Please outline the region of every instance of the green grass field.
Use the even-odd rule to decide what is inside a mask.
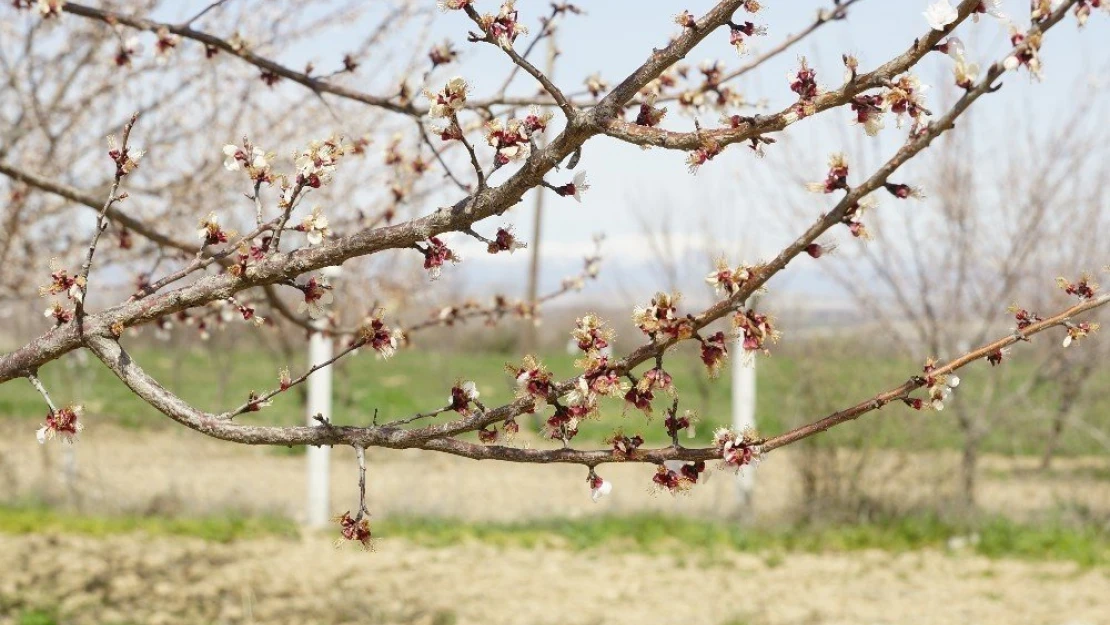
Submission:
[[[216,542],[229,542],[241,539],[280,536],[291,538],[299,535],[298,526],[290,520],[274,516],[248,516],[227,514],[202,517],[126,516],[103,516],[72,513],[59,509],[36,505],[0,504],[0,532],[8,534],[72,534],[95,537],[134,533],[140,533],[152,536],[188,536]]]
[[[977,542],[966,547],[984,556],[1073,561],[1086,566],[1110,563],[1110,535],[1089,525],[1073,526],[1051,518],[1035,524],[1023,524],[1001,517],[981,518],[971,522],[954,523],[930,514],[906,516],[866,523],[836,524],[795,524],[772,527],[745,527],[729,522],[647,514],[631,516],[601,516],[575,520],[558,519],[511,523],[467,523],[452,519],[418,518],[392,518],[376,525],[381,536],[402,538],[429,546],[444,546],[470,540],[505,546],[531,548],[542,545],[574,549],[606,548],[644,552],[706,556],[724,550],[762,553],[787,552],[844,552],[869,549],[899,552],[927,549],[946,549],[950,538],[976,536]]]
[[[336,378],[335,423],[368,424],[376,409],[380,423],[444,406],[452,383],[459,379],[476,380],[486,405],[495,406],[512,398],[511,378],[503,369],[507,362],[519,363],[507,354],[482,352],[435,352],[408,350],[385,362],[365,353],[345,360]],[[831,352],[818,368],[807,357],[781,354],[759,360],[757,413],[762,434],[771,435],[872,396],[876,392],[899,384],[919,370],[920,364],[891,358]],[[267,391],[277,384],[278,370],[287,363],[295,376],[304,364],[285,362],[263,351],[239,353],[235,357],[195,348],[176,351],[135,348],[136,360],[168,387],[203,409],[222,411],[244,402],[250,390]],[[39,373],[57,401],[85,404],[91,428],[100,417],[134,428],[177,427],[130,393],[108,370],[93,361],[78,369],[65,362],[52,362]],[[951,412],[916,412],[898,404],[845,425],[822,437],[819,444],[858,445],[862,439],[880,447],[934,449],[958,447],[960,438]],[[679,388],[683,408],[694,408],[701,416],[696,440],[707,442],[714,427],[728,423],[730,410],[727,370],[723,379],[709,380],[693,354],[680,352],[668,357],[667,366]],[[661,419],[646,420],[639,412],[625,410],[623,401],[604,400],[602,419],[583,423],[580,437],[596,445],[618,428],[643,435],[652,444],[667,442]],[[1040,453],[1049,424],[1044,418],[1007,407],[1005,395],[994,400],[1022,425],[998,428],[985,442],[985,450],[1010,454]],[[17,380],[0,387],[0,418],[40,420],[44,413],[42,400],[28,383]],[[1031,365],[1017,357],[1004,367],[993,368],[977,363],[960,372],[964,381],[953,402],[978,402],[977,392],[986,376],[1004,375],[1003,386],[1016,384]],[[244,417],[245,422],[268,424],[294,424],[304,419],[297,394],[291,391],[262,412]],[[1105,449],[1078,430],[1068,430],[1062,442],[1062,455],[1100,453]],[[1092,426],[1110,429],[1110,401],[1084,404],[1079,416]],[[558,352],[543,359],[559,379],[574,375],[573,357]],[[1037,404],[1050,407],[1056,401],[1048,388],[1035,397]],[[1091,388],[1110,384],[1109,372],[1088,384]],[[670,403],[666,396],[656,400],[656,415]]]
[[[772,557],[779,552],[844,552],[873,549],[896,552],[947,548],[950,538],[977,535],[977,541],[965,547],[987,557],[1074,561],[1085,566],[1110,563],[1110,533],[1090,524],[1077,525],[1049,517],[1034,523],[1022,523],[1001,517],[988,517],[962,522],[946,521],[933,514],[917,514],[862,523],[785,524],[772,527],[745,527],[735,523],[655,514],[605,515],[580,519],[557,519],[514,522],[470,522],[449,518],[425,517],[393,517],[374,522],[375,536],[387,540],[401,539],[429,547],[445,547],[472,541],[499,546],[532,549],[540,546],[574,550],[607,549],[703,558],[724,551],[764,553]],[[0,505],[0,534],[64,534],[99,537],[137,533],[153,537],[191,537],[220,542],[273,537],[296,539],[300,531],[293,522],[277,517],[212,516],[204,517],[97,516],[71,513],[36,506]]]

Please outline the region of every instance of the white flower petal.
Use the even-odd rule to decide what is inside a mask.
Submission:
[[[950,24],[956,21],[958,14],[951,5],[948,0],[938,0],[927,7],[927,9],[922,13],[930,27],[935,30],[942,31]]]
[[[598,487],[592,489],[591,496],[592,500],[596,503],[602,497],[609,495],[612,490],[612,483],[606,480],[602,480]]]
[[[467,397],[472,400],[477,399],[481,396],[478,390],[475,382],[471,381],[467,381],[461,387]]]

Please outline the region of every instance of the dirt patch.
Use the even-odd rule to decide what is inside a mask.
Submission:
[[[1108,572],[1064,563],[1030,563],[948,555],[937,552],[761,555],[726,553],[685,558],[593,551],[500,549],[476,543],[432,550],[389,538],[378,543],[376,552],[334,548],[326,537],[312,536],[299,541],[272,539],[216,544],[190,539],[149,539],[134,535],[92,540],[78,537],[0,536],[0,615],[0,623],[12,623],[20,610],[51,606],[66,623],[309,623],[545,624],[672,623],[830,624],[889,623],[941,624],[988,623],[1024,624],[1105,623],[1110,585]]]
[[[627,553],[611,548],[585,551],[507,548],[475,543],[433,549],[386,537],[371,554],[348,548],[334,550],[330,538],[311,534],[299,541],[270,538],[226,544],[135,535],[104,538],[0,535],[0,625],[12,624],[23,609],[55,609],[65,623],[407,623],[558,624],[656,623],[759,624],[958,623],[1054,624],[1105,623],[1110,592],[1110,571],[1067,563],[1034,563],[928,551],[901,554],[860,552],[834,554],[702,552],[682,556]],[[617,485],[612,497],[600,504],[590,502],[583,468],[482,463],[435,454],[375,450],[369,454],[371,506],[376,518],[398,515],[438,515],[474,520],[508,520],[659,511],[718,518],[735,512],[734,481],[720,471],[686,496],[675,498],[650,493],[651,467],[606,465],[601,473]],[[89,427],[77,447],[77,505],[89,512],[207,513],[233,510],[302,516],[305,458],[209,440],[188,431],[139,432],[109,427]],[[1110,506],[1104,459],[1068,459],[1049,475],[1030,472],[1031,460],[990,457],[984,463],[981,497],[985,509],[1018,517],[1072,501],[1105,513]],[[10,425],[0,427],[0,501],[45,496],[64,500],[62,445],[37,446],[33,433]],[[879,456],[865,485],[873,497],[906,503],[945,496],[953,486],[954,455]],[[792,449],[772,455],[758,469],[757,511],[761,523],[789,518],[800,499]],[[336,449],[332,466],[333,509],[339,512],[354,505],[355,465],[351,450]]]

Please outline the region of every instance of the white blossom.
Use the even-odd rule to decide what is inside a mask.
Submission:
[[[450,118],[465,106],[467,99],[467,92],[469,88],[465,80],[461,77],[456,76],[449,80],[440,93],[425,92],[426,96],[431,102],[428,114],[434,118]]]
[[[303,220],[300,228],[305,234],[308,242],[312,245],[319,245],[325,238],[331,234],[327,217],[322,214],[319,206],[314,206],[312,213]]]
[[[958,17],[957,11],[950,5],[949,0],[937,0],[932,4],[922,13],[930,27],[935,30],[942,31],[950,24],[956,21]]]
[[[467,381],[460,386],[468,400],[472,401],[478,399],[480,396],[476,383],[472,381]]]
[[[582,194],[591,187],[586,181],[586,171],[581,171],[576,173],[573,179],[573,198],[580,203]]]
[[[591,490],[591,498],[596,504],[601,498],[610,494],[612,490],[612,484],[609,480],[599,479],[595,486]]]

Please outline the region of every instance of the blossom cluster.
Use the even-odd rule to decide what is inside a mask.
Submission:
[[[1014,315],[1016,323],[1016,330],[1019,331],[1023,330],[1034,324],[1044,320],[1037,314],[1029,311],[1014,304],[1007,309]]]
[[[521,35],[527,34],[528,29],[519,23],[519,13],[515,7],[515,0],[504,0],[497,15],[486,14],[481,17],[480,22],[481,27],[492,39],[505,48],[510,48],[517,38]]]
[[[897,125],[901,128],[903,116],[908,116],[915,122],[927,114],[924,104],[924,93],[928,90],[928,86],[923,84],[916,76],[908,73],[902,75],[889,84],[887,90],[883,95],[883,102],[885,109],[897,115]]]
[[[715,271],[707,275],[706,282],[711,285],[716,293],[731,296],[736,293],[739,289],[751,276],[752,268],[744,265],[732,268],[724,257],[719,257],[716,261]]]
[[[706,469],[705,461],[683,462],[675,468],[663,464],[658,467],[652,479],[653,483],[657,489],[675,494],[686,492],[699,481],[700,476]]]
[[[293,159],[297,172],[295,180],[297,185],[318,188],[331,182],[339,159],[350,151],[350,146],[343,144],[339,137],[333,136],[325,140],[311,142],[307,148],[294,155]]]
[[[716,110],[723,114],[728,110],[752,105],[738,89],[726,83],[725,66],[718,61],[706,61],[699,64],[696,75],[686,65],[678,65],[662,75],[643,89],[641,93],[645,101],[652,101],[664,93],[665,89],[672,87],[678,88],[679,80],[700,75],[701,79],[700,84],[690,84],[685,88],[677,92],[676,99],[681,111],[688,114],[696,114],[706,110]]]
[[[625,403],[643,412],[649,417],[652,413],[652,403],[655,398],[656,391],[661,391],[674,396],[677,392],[673,384],[672,376],[657,363],[657,366],[645,372],[636,383],[631,386],[624,395]]]
[[[689,338],[693,335],[693,326],[690,318],[677,316],[677,303],[680,299],[679,294],[670,294],[659,292],[651,301],[650,307],[635,307],[632,318],[633,323],[645,334],[655,340],[662,338],[668,338],[678,340]]]
[[[224,168],[229,171],[238,171],[244,168],[250,179],[257,183],[271,183],[275,180],[271,165],[276,156],[253,144],[245,138],[242,146],[231,144],[225,145],[222,150],[225,157]]]
[[[210,212],[198,222],[197,236],[202,241],[204,246],[220,244],[228,242],[228,240],[236,235],[235,230],[225,230],[220,223],[219,215],[214,212]]]
[[[40,295],[45,296],[54,295],[60,293],[66,293],[67,297],[75,301],[80,301],[83,296],[83,291],[85,284],[85,280],[79,275],[71,276],[66,269],[62,268],[57,259],[52,259],[50,263],[52,272],[50,284],[43,286],[39,288]]]
[[[449,409],[458,413],[464,416],[470,416],[472,409],[471,404],[475,404],[481,411],[482,407],[478,400],[480,396],[476,383],[472,381],[458,382],[451,389],[449,400]]]
[[[40,296],[45,297],[65,293],[66,298],[74,302],[82,302],[84,297],[86,281],[82,275],[70,275],[66,269],[62,268],[59,259],[51,259],[50,263],[51,273],[51,280],[49,284],[39,287]],[[73,319],[74,313],[72,309],[64,306],[55,300],[44,310],[44,317],[53,319],[56,326],[61,326]]]
[[[327,307],[335,301],[332,291],[333,287],[328,282],[326,278],[318,278],[312,275],[306,283],[296,286],[302,292],[303,300],[298,303],[298,314],[308,313],[311,318],[319,319],[327,316]]]
[[[610,328],[606,327],[605,323],[597,316],[592,313],[576,319],[576,326],[571,335],[578,348],[587,354],[595,356],[608,348],[615,336],[615,332]]]
[[[1089,300],[1095,297],[1100,286],[1094,281],[1089,273],[1085,273],[1076,282],[1071,282],[1063,277],[1057,277],[1057,285],[1068,294],[1076,296],[1084,300]]]
[[[108,149],[108,155],[116,165],[116,177],[119,178],[126,176],[138,168],[140,161],[145,154],[145,150],[134,149],[127,145],[119,146],[115,136],[111,135],[107,137]]]
[[[83,412],[83,406],[73,405],[50,411],[47,416],[44,424],[36,433],[37,440],[41,444],[56,437],[70,443],[74,442],[78,433],[84,428],[79,419]]]
[[[1070,346],[1073,342],[1086,337],[1099,330],[1101,324],[1090,322],[1065,322],[1066,333],[1061,345],[1066,348]]]
[[[814,100],[822,92],[816,81],[816,70],[808,66],[807,58],[803,57],[800,60],[800,66],[798,70],[787,74],[787,79],[791,89],[799,98],[798,102],[792,109],[793,113],[799,118],[805,117],[816,113],[816,106]]]
[[[1011,43],[1015,48],[1022,47],[1021,51],[1010,55],[1003,62],[1003,67],[1011,72],[1023,66],[1027,68],[1031,76],[1038,79],[1042,78],[1042,65],[1039,55],[1042,39],[1041,33],[1024,34],[1020,32],[1015,28],[1011,26]]]
[[[607,440],[611,447],[614,455],[626,459],[633,459],[637,449],[643,445],[644,441],[643,436],[637,435],[630,437],[619,431]]]
[[[527,398],[534,400],[538,406],[547,401],[553,394],[555,389],[552,375],[548,369],[534,357],[530,355],[524,358],[521,367],[506,366],[507,370],[513,375],[517,384],[517,397],[523,399]]]
[[[391,329],[377,313],[365,318],[356,331],[352,344],[368,345],[379,355],[385,359],[392,357],[399,345],[405,341],[405,333],[399,329]]]
[[[719,375],[721,366],[728,354],[727,343],[727,338],[724,332],[719,331],[707,337],[699,337],[700,345],[700,356],[703,363],[706,366],[708,374],[711,378],[715,378]]]
[[[523,119],[512,118],[504,122],[499,119],[495,118],[486,123],[485,127],[487,144],[495,149],[494,162],[495,167],[500,167],[512,162],[523,160],[531,154],[534,137],[541,134],[545,131],[552,116],[550,112],[541,113],[534,111]]]
[[[344,540],[360,543],[364,549],[369,550],[372,546],[372,535],[368,519],[364,518],[362,514],[352,518],[349,511],[337,517],[333,520],[339,524],[341,537],[337,542]]]
[[[942,411],[945,406],[944,402],[948,399],[952,392],[960,383],[960,378],[955,375],[943,375],[935,372],[937,363],[934,358],[928,358],[923,368],[923,375],[920,381],[927,391],[928,401],[924,402],[918,398],[906,398],[905,403],[916,409],[928,408],[937,411]]]
[[[830,156],[828,162],[829,168],[825,181],[809,183],[806,187],[811,191],[821,193],[831,193],[837,190],[848,190],[847,178],[849,171],[849,166],[846,158],[843,153],[835,153]]]
[[[719,428],[714,433],[714,446],[721,454],[723,467],[738,470],[745,466],[757,463],[760,459],[762,454],[760,446],[760,440],[756,431],[750,428],[738,433],[728,428]]]
[[[625,396],[630,387],[629,383],[612,368],[607,357],[594,353],[575,362],[575,367],[582,370],[573,387],[565,398],[574,413],[584,418],[596,415],[599,397],[615,398]]]
[[[423,266],[433,280],[438,278],[445,263],[450,262],[455,263],[459,262],[460,257],[455,253],[438,237],[432,236],[427,241],[425,247],[419,248],[424,255],[425,258]]]
[[[780,332],[774,328],[772,317],[758,313],[749,308],[737,311],[732,318],[733,326],[742,341],[743,349],[750,353],[759,352],[767,352],[766,345],[768,341],[775,344],[781,336]]]
[[[466,104],[469,87],[465,80],[460,77],[454,77],[448,81],[440,91],[436,92],[426,91],[425,96],[430,100],[429,116],[435,118],[453,118]]]
[[[517,250],[527,247],[527,245],[517,240],[513,232],[512,226],[499,227],[493,239],[489,240],[487,244],[487,251],[491,254],[495,254],[503,251],[507,251],[511,254]]]
[[[697,416],[693,411],[687,410],[681,415],[678,415],[676,411],[669,411],[667,416],[664,422],[664,426],[672,440],[677,440],[680,431],[686,431],[688,438],[692,438],[696,435],[695,424],[697,420]]]

